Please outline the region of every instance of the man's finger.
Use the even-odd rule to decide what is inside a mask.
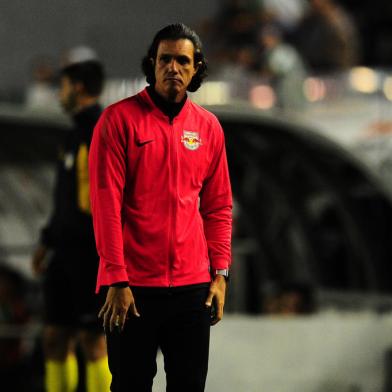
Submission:
[[[116,330],[122,331],[124,327],[125,323],[126,315],[125,313],[121,314],[117,314],[115,318],[114,326]]]
[[[125,324],[126,320],[127,316],[126,318],[126,313],[125,313],[120,316],[118,316],[118,323],[116,318],[116,328],[119,328],[121,332],[122,331],[123,331]]]
[[[212,326],[215,325],[222,320],[223,316],[223,308],[218,308],[217,312],[216,310],[216,315],[214,317],[211,321],[211,324]]]
[[[220,303],[218,307],[217,316],[217,322],[221,321],[223,317],[224,310],[223,309],[223,303]]]
[[[217,324],[217,323],[221,321],[222,317],[220,317],[217,315],[212,319],[211,324],[211,326],[213,326]]]
[[[110,329],[110,321],[111,315],[110,308],[107,308],[105,312],[103,317],[104,319],[103,325],[105,330],[106,331]]]
[[[119,328],[120,326],[120,316],[118,313],[114,312],[112,312],[110,318],[110,322],[109,329],[111,333],[115,328]]]
[[[207,307],[211,307],[212,306],[212,302],[214,297],[214,293],[210,291],[205,303],[205,304]]]
[[[131,311],[131,313],[137,317],[140,317],[140,314],[139,314],[137,309],[136,306],[135,302],[133,302],[130,307]]]
[[[224,311],[224,301],[220,300],[215,297],[215,313],[211,321],[211,325],[215,325],[220,321],[222,320]]]
[[[105,303],[100,310],[98,314],[98,318],[102,318],[104,314],[105,310],[106,312],[107,304]]]

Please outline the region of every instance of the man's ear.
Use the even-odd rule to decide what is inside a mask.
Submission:
[[[195,71],[194,74],[195,76],[201,66],[202,65],[202,61],[200,61],[196,63],[194,69],[195,67]]]
[[[149,60],[154,68],[155,68],[155,60],[151,57],[150,56]]]
[[[84,94],[85,92],[85,87],[83,83],[79,82],[75,82],[73,85],[74,87],[74,91],[78,94]]]

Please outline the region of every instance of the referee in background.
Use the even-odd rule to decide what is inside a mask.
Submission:
[[[54,208],[49,221],[41,234],[40,244],[33,255],[32,268],[37,275],[43,275],[44,281],[45,325],[43,337],[45,360],[45,384],[47,392],[74,392],[78,386],[78,366],[75,354],[75,344],[80,343],[85,357],[86,369],[86,392],[108,392],[111,380],[107,362],[106,344],[101,326],[97,323],[98,299],[94,294],[98,263],[90,208],[88,162],[88,155],[93,129],[101,113],[98,101],[103,88],[104,78],[104,71],[101,63],[96,60],[91,60],[68,65],[60,72],[60,84],[59,99],[63,108],[72,118],[74,126],[67,136],[59,157],[54,198]]]

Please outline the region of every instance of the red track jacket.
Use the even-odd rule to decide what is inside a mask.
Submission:
[[[231,261],[231,251],[232,197],[222,128],[214,115],[187,99],[182,109],[172,122],[155,105],[145,89],[140,93],[110,106],[105,110],[95,128],[89,156],[90,172],[90,189],[95,236],[100,260],[97,284],[97,292],[101,286],[127,280],[131,286],[161,287],[180,286],[211,281],[210,270],[229,268]]]

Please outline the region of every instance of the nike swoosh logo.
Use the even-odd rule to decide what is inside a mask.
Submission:
[[[154,139],[150,139],[148,140],[139,140],[136,142],[137,146],[139,146],[140,147],[145,145],[154,141]]]

